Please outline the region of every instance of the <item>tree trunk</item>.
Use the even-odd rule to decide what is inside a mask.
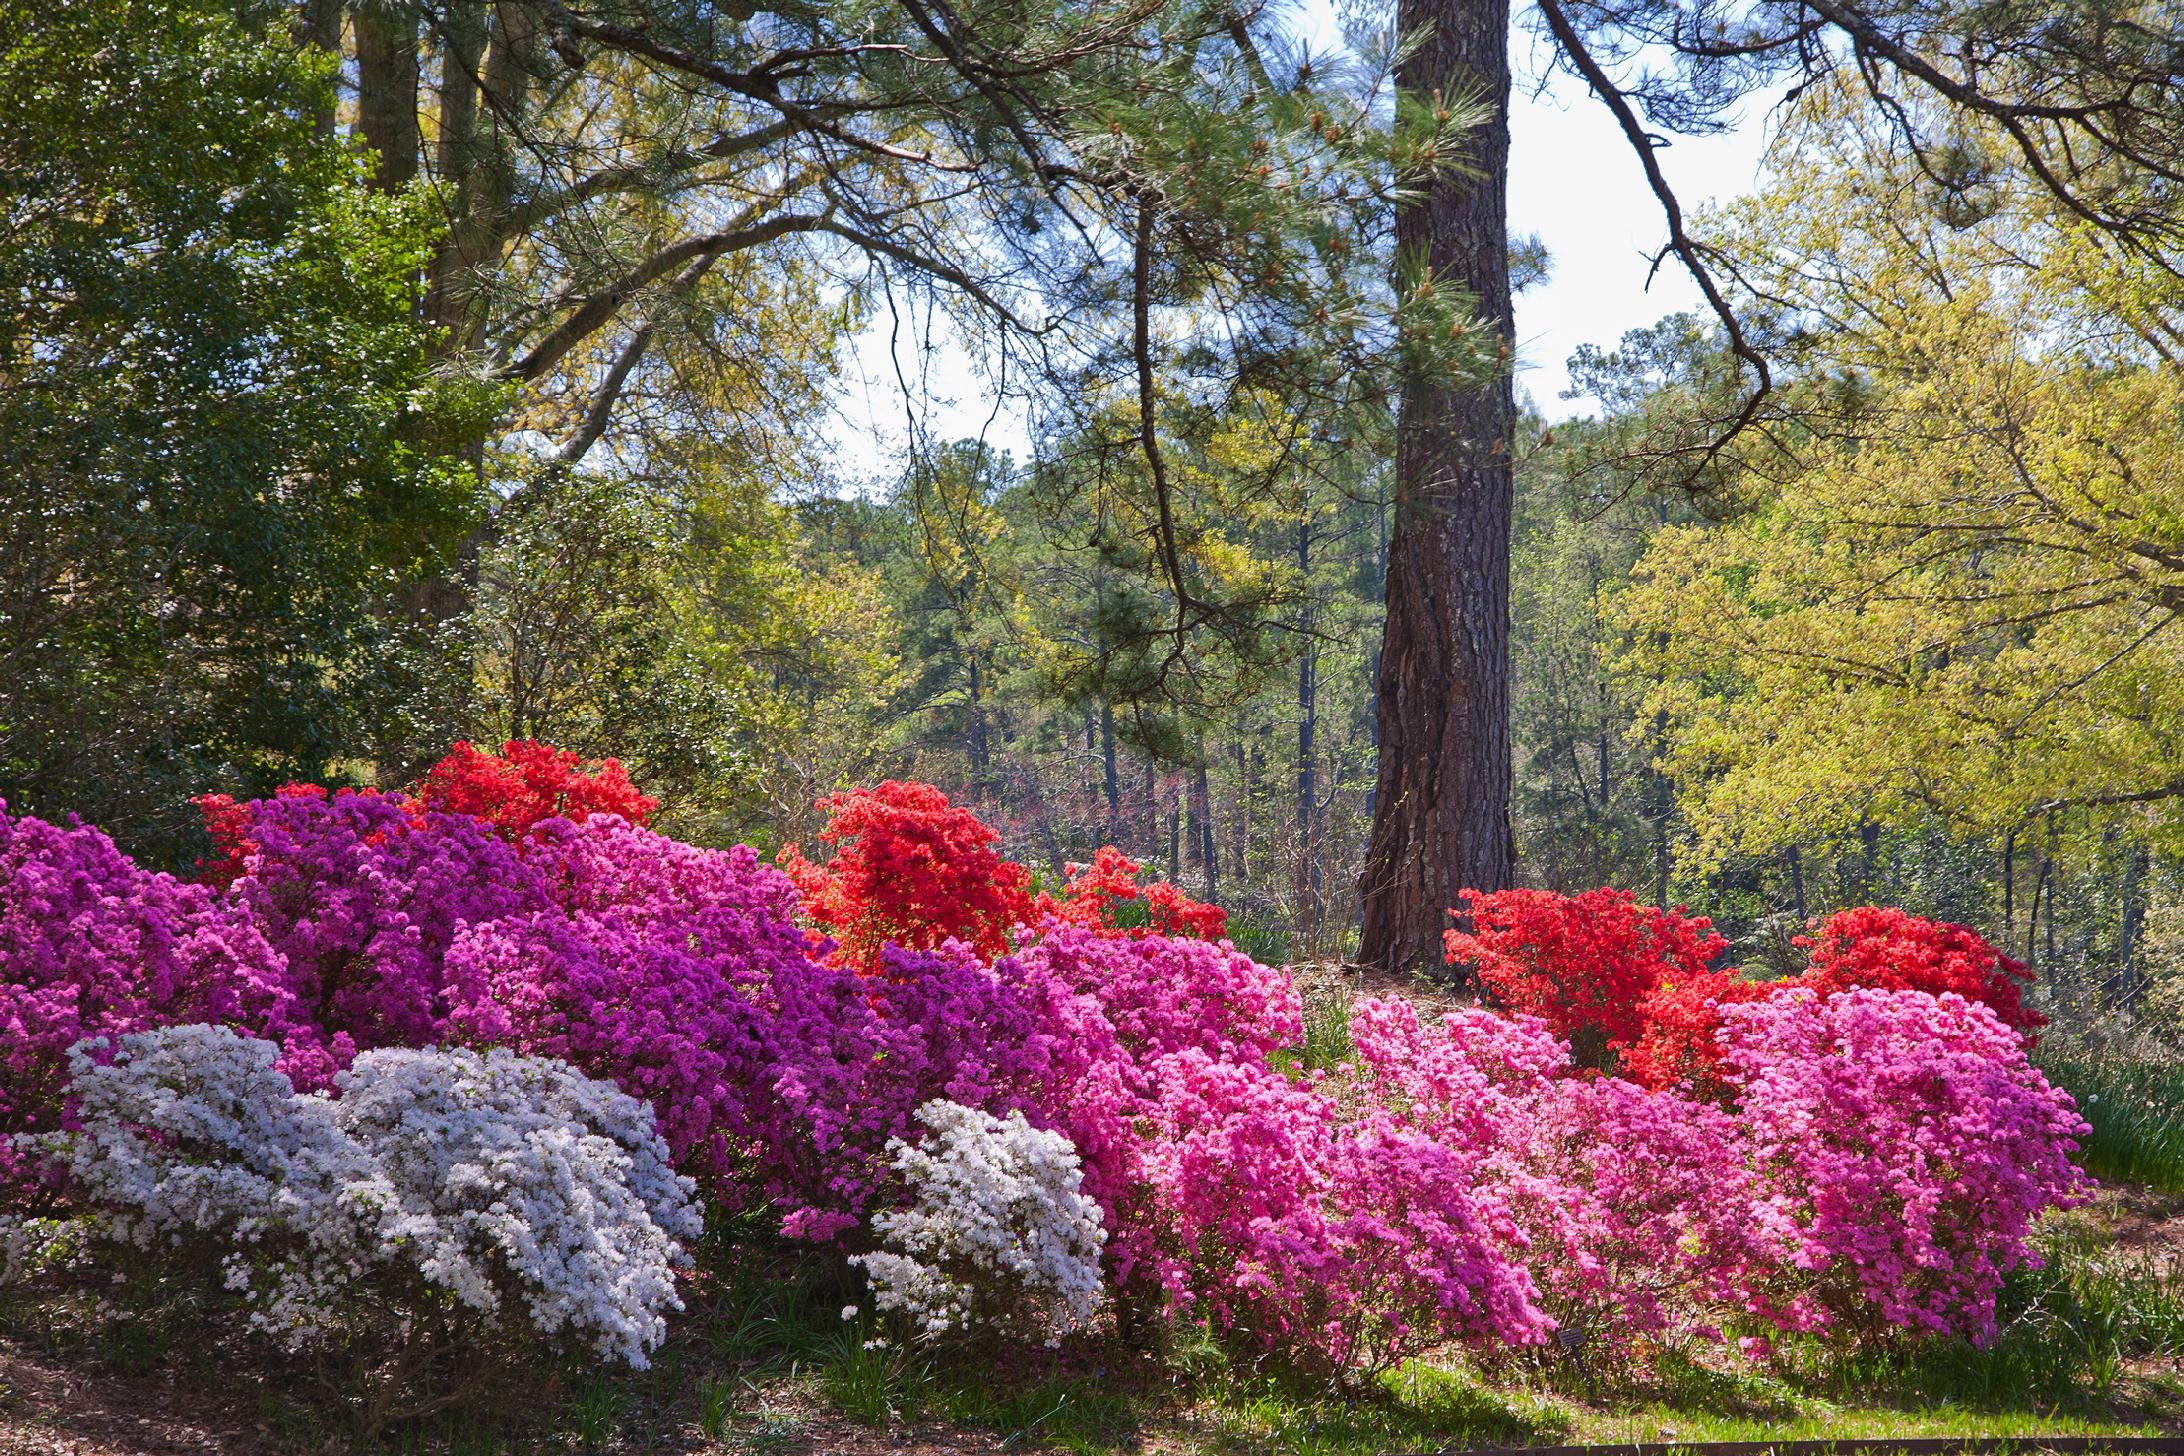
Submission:
[[[395,192],[417,177],[419,155],[418,94],[419,72],[417,10],[396,0],[368,0],[354,10],[358,96],[357,123],[362,140],[378,155],[374,184],[382,191]]]
[[[1440,964],[1442,932],[1463,888],[1505,889],[1515,876],[1509,802],[1512,774],[1509,721],[1509,571],[1513,478],[1509,448],[1515,417],[1511,376],[1505,367],[1489,384],[1456,388],[1444,378],[1414,374],[1404,380],[1396,453],[1396,492],[1377,703],[1379,752],[1374,821],[1360,892],[1364,905],[1361,961],[1391,970],[1420,970]],[[1472,175],[1442,174],[1396,213],[1397,250],[1430,266],[1437,287],[1460,287],[1474,299],[1481,321],[1502,336],[1505,363],[1511,346],[1506,207],[1509,76],[1507,0],[1398,0],[1398,30],[1424,39],[1398,72],[1398,87],[1418,102],[1476,92],[1495,109],[1471,140]]]
[[[1099,722],[1108,840],[1111,844],[1119,837],[1120,803],[1120,790],[1112,704],[1102,704]]]
[[[1219,898],[1218,846],[1209,771],[1202,743],[1195,772],[1193,813],[1196,820],[1199,853],[1208,902],[1217,903]]]

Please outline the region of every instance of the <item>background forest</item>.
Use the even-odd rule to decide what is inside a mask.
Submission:
[[[813,46],[704,61],[620,13],[513,4],[256,6],[103,0],[0,7],[0,152],[10,172],[0,283],[19,299],[0,341],[0,793],[17,813],[83,813],[148,862],[182,866],[203,852],[192,795],[265,793],[287,780],[404,784],[451,739],[534,738],[625,763],[681,838],[773,850],[813,834],[823,793],[892,776],[932,781],[1005,831],[1005,851],[1053,877],[1109,842],[1231,913],[1238,945],[1269,962],[1352,954],[1377,765],[1375,694],[1395,495],[1394,380],[1422,290],[1396,257],[1390,218],[1408,166],[1480,120],[1456,101],[1416,116],[1388,100],[1401,49],[1391,15],[1347,14],[1341,54],[1310,58],[1280,15],[1207,24],[1218,59],[1164,67],[1102,6],[1011,73],[1076,134],[1119,139],[1097,183],[1062,174],[966,69],[947,84]],[[1791,90],[1755,194],[1684,222],[1744,324],[1679,314],[1571,362],[1597,417],[1534,401],[1517,427],[1510,611],[1516,877],[1567,891],[1609,882],[1713,915],[1752,965],[1831,907],[1879,901],[1982,927],[2074,1010],[2160,1009],[2159,974],[2184,955],[2177,615],[2184,610],[2184,289],[2155,248],[2130,248],[2043,182],[2002,113],[1875,105],[1852,65]],[[971,356],[996,398],[1033,421],[1030,455],[919,435],[889,479],[849,479],[830,452],[846,352],[876,322]],[[2102,216],[2175,217],[2170,180],[2130,168],[2128,146],[2097,182]],[[1096,93],[1071,65],[1104,44],[1138,66]],[[902,25],[893,6],[841,4],[828,21],[842,35]],[[967,177],[945,155],[974,141],[992,165]],[[1746,364],[1763,355],[1772,389],[1746,404]],[[1517,283],[1554,261],[1517,245]],[[1912,154],[1901,126],[1947,144]]]

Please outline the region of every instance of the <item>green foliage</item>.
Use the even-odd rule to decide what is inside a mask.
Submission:
[[[2092,1130],[2083,1141],[2079,1161],[2099,1178],[2129,1180],[2172,1193],[2184,1193],[2184,1061],[2118,1053],[2043,1055],[2039,1062],[2048,1076],[2073,1095]]]
[[[177,858],[189,836],[187,793],[321,775],[371,742],[376,667],[391,645],[375,605],[430,565],[473,516],[470,479],[435,450],[434,441],[475,428],[493,393],[443,382],[428,370],[428,333],[412,316],[432,242],[429,198],[367,196],[352,151],[314,128],[334,83],[330,68],[238,20],[233,7],[190,0],[99,0],[81,5],[0,7],[0,153],[10,160],[11,224],[0,245],[0,436],[0,696],[0,788],[20,809],[87,814],[154,858]]]

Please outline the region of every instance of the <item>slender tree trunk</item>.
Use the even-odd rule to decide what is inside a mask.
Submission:
[[[1197,824],[1200,857],[1209,902],[1218,902],[1219,893],[1218,839],[1215,822],[1209,770],[1202,747],[1195,772],[1194,796],[1194,814]]]
[[[1802,867],[1801,849],[1797,844],[1791,844],[1787,849],[1787,861],[1791,876],[1795,914],[1800,923],[1808,919],[1809,911]]]
[[[982,796],[989,786],[991,771],[990,745],[985,712],[983,675],[976,650],[967,653],[968,705],[966,748],[972,775],[974,796]]]
[[[1102,704],[1099,721],[1101,750],[1103,763],[1108,837],[1111,843],[1117,836],[1120,813],[1120,799],[1119,778],[1112,705]]]
[[[1373,827],[1360,889],[1364,905],[1361,961],[1395,971],[1439,965],[1442,933],[1463,888],[1507,888],[1515,874],[1509,803],[1512,772],[1509,726],[1509,571],[1513,478],[1509,447],[1515,419],[1511,376],[1506,369],[1485,386],[1455,388],[1442,378],[1419,375],[1404,380],[1396,453],[1396,494],[1377,707],[1380,751]],[[1398,30],[1424,39],[1399,70],[1398,87],[1418,102],[1476,92],[1495,109],[1471,140],[1472,176],[1442,174],[1396,213],[1398,252],[1431,268],[1436,286],[1464,289],[1511,355],[1506,203],[1509,73],[1507,0],[1398,0]]]

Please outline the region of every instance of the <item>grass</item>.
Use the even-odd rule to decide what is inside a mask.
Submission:
[[[380,1449],[444,1456],[478,1453],[699,1453],[821,1449],[853,1423],[898,1433],[906,1423],[971,1430],[1007,1449],[1102,1453],[1156,1448],[1168,1456],[1390,1456],[1481,1444],[1905,1436],[2148,1434],[2184,1426],[2184,1258],[2119,1243],[2113,1204],[2053,1217],[2042,1232],[2048,1263],[2009,1277],[1999,1338],[1984,1351],[1959,1341],[1838,1348],[1816,1341],[1783,1340],[1775,1362],[1752,1364],[1711,1345],[1664,1349],[1646,1370],[1603,1368],[1597,1389],[1565,1362],[1517,1355],[1492,1363],[1412,1363],[1348,1391],[1293,1381],[1237,1360],[1202,1329],[1177,1330],[1158,1360],[1097,1343],[1066,1348],[915,1351],[881,1339],[869,1316],[841,1317],[863,1294],[837,1264],[815,1258],[725,1259],[649,1373],[609,1374],[583,1358],[486,1404],[396,1429]],[[82,1310],[35,1309],[0,1298],[0,1327],[24,1350],[34,1344],[90,1369],[213,1384],[232,1380],[161,1318],[106,1332]],[[263,1408],[259,1423],[276,1449],[341,1450],[341,1417],[297,1396]]]
[[[2103,1180],[2136,1182],[2168,1193],[2184,1193],[2184,1061],[2105,1055],[2043,1055],[2039,1063],[2050,1078],[2073,1094],[2093,1131],[2083,1140],[2080,1157],[2087,1170]]]

